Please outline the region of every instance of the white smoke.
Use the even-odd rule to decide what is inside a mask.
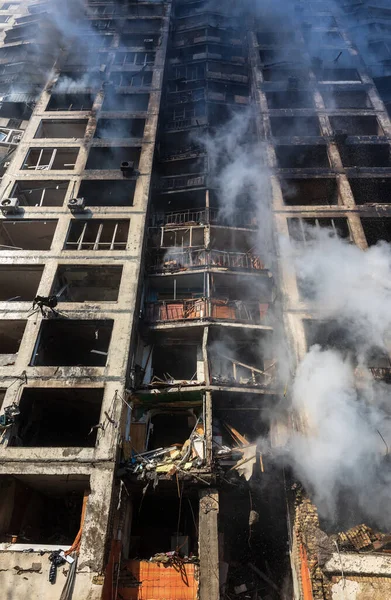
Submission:
[[[219,201],[219,211],[222,217],[234,225],[240,217],[243,211],[252,211],[257,220],[258,234],[257,245],[265,261],[269,262],[273,257],[271,250],[270,225],[271,221],[270,214],[269,172],[266,166],[266,149],[254,136],[254,115],[251,109],[233,111],[231,119],[225,124],[219,127],[211,134],[197,137],[197,142],[204,146],[208,156],[211,186],[216,188]]]
[[[377,525],[390,528],[391,524],[391,511],[386,508],[387,498],[391,492],[391,478],[381,466],[391,444],[391,408],[389,404],[390,393],[386,384],[373,380],[367,362],[371,350],[376,349],[388,356],[391,320],[391,248],[389,244],[381,242],[365,251],[335,236],[333,232],[311,229],[312,239],[306,247],[296,247],[295,259],[298,276],[306,282],[313,295],[313,309],[319,320],[335,321],[348,342],[343,351],[332,346],[325,349],[317,345],[312,346],[297,370],[292,389],[292,406],[305,422],[304,430],[292,432],[289,448],[288,458],[302,482],[311,490],[321,515],[332,521],[338,517],[338,499],[348,496],[352,507],[356,506],[364,517],[368,518]]]
[[[387,384],[374,380],[368,364],[369,356],[374,349],[387,355],[391,346],[391,247],[383,241],[365,251],[346,240],[339,238],[332,229],[305,227],[307,244],[281,241],[284,258],[293,261],[301,286],[311,292],[310,308],[315,319],[334,323],[342,338],[342,347],[312,345],[299,366],[292,382],[292,405],[287,408],[296,414],[304,427],[292,430],[283,458],[310,492],[322,517],[335,521],[341,518],[341,498],[350,511],[351,523],[366,519],[381,527],[391,527],[391,509],[384,508],[391,491],[391,480],[384,465],[391,443],[391,413]],[[250,110],[233,116],[232,120],[202,141],[208,152],[213,183],[217,186],[221,213],[232,218],[232,225],[240,212],[240,197],[247,193],[257,212],[259,251],[267,263],[274,266],[270,238],[263,233],[273,229],[269,190],[270,173],[265,167],[265,147],[246,139],[253,116]],[[275,322],[275,352],[281,364],[286,358],[286,337]],[[286,369],[282,383],[286,383]],[[271,420],[277,416],[272,410]]]

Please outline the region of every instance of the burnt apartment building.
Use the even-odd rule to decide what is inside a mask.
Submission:
[[[312,495],[281,456],[290,431],[306,431],[306,414],[295,414],[290,405],[295,369],[312,345],[339,348],[346,340],[338,322],[327,320],[314,308],[310,285],[296,268],[293,248],[306,247],[320,230],[365,250],[391,238],[391,11],[387,1],[218,2],[205,0],[75,0],[71,2],[18,0],[0,4],[0,582],[6,599],[117,600],[346,600],[383,600],[391,596],[390,536],[354,514],[335,525],[323,521]],[[387,353],[373,352],[368,365],[371,377],[388,385],[391,367]],[[357,387],[366,385],[357,368]]]

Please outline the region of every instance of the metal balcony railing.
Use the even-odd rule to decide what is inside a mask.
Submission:
[[[256,302],[232,301],[227,300],[199,298],[195,299],[171,300],[167,300],[155,302],[149,302],[145,304],[145,321],[149,323],[166,322],[203,319],[204,320],[212,320],[237,321],[254,324],[266,324],[269,304]]]
[[[240,361],[235,357],[220,355],[212,357],[211,382],[215,385],[228,385],[232,386],[239,385],[261,387],[269,386],[273,383],[275,379],[276,363],[274,362],[266,368],[262,369],[255,366],[246,364]]]
[[[169,190],[181,189],[194,187],[205,186],[206,184],[206,175],[202,174],[198,174],[194,174],[186,175],[185,176],[165,177],[160,178],[156,183],[154,187],[162,191]]]
[[[173,131],[184,129],[188,129],[190,128],[204,126],[208,124],[208,119],[206,115],[202,116],[180,119],[170,119],[164,123],[164,131],[175,130]]]
[[[162,214],[155,214],[153,220],[153,226],[173,227],[193,225],[213,224],[223,226],[234,227],[257,228],[257,217],[252,211],[242,211],[231,216],[227,217],[217,208],[195,208],[182,211],[174,211]]]
[[[190,249],[174,249],[163,252],[159,252],[148,268],[152,271],[174,271],[192,269],[207,267],[230,269],[259,271],[265,268],[259,256],[251,253],[231,252],[216,250],[212,250],[198,249],[194,250]]]

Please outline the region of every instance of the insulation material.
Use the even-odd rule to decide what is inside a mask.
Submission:
[[[146,429],[146,423],[131,423],[131,445],[132,449],[139,453],[145,451]]]
[[[172,600],[196,600],[198,597],[198,565],[187,563],[183,563],[180,569],[175,566],[167,566],[160,563],[152,563],[148,561],[142,561],[130,560],[125,563],[125,568],[133,582],[131,587],[119,585],[118,592],[118,596],[126,600],[161,600],[166,598]]]
[[[252,476],[253,472],[253,468],[256,462],[257,452],[257,448],[256,444],[252,444],[242,448],[241,451],[243,454],[243,458],[235,465],[234,469],[238,471],[240,475],[244,475],[246,481],[249,481]]]

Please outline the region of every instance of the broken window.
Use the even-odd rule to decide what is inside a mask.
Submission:
[[[291,80],[292,82],[296,81],[302,83],[306,83],[309,78],[309,69],[298,69],[292,68],[292,69],[276,66],[278,65],[270,66],[264,66],[262,70],[263,79],[267,82],[272,81],[282,81]]]
[[[360,329],[346,325],[342,326],[338,321],[332,320],[303,319],[303,322],[307,346],[308,350],[312,346],[316,344],[320,345],[322,349],[330,349],[337,350],[351,358],[355,358],[355,350],[360,339],[363,341],[362,337],[362,333]]]
[[[303,52],[297,49],[292,46],[283,46],[279,45],[278,48],[274,48],[260,49],[259,54],[261,63],[267,66],[270,64],[271,66],[275,63],[284,63],[291,62],[294,64],[300,64],[303,60]]]
[[[83,197],[87,206],[132,206],[136,182],[133,180],[126,181],[106,180],[97,180],[83,180],[79,189],[78,196]]]
[[[280,145],[274,146],[279,168],[297,169],[322,168],[327,168],[330,166],[327,152],[326,144],[312,145]]]
[[[71,221],[65,246],[66,250],[125,250],[127,246],[127,240],[129,228],[129,220],[114,220],[108,219],[102,220],[94,219],[92,220],[75,220]]]
[[[338,203],[338,190],[335,178],[307,178],[305,179],[280,179],[280,183],[284,201],[285,204],[290,206],[311,205],[334,205]]]
[[[268,335],[261,337],[258,331],[242,329],[230,332],[223,328],[211,327],[209,331],[208,348],[208,359],[212,384],[214,385],[260,387],[268,386],[274,381],[275,369],[275,360],[267,356],[270,351],[270,340]]]
[[[73,120],[69,119],[65,121],[53,120],[42,120],[34,137],[37,138],[83,138],[84,136],[88,121],[86,120]]]
[[[384,133],[376,117],[374,116],[363,116],[330,116],[329,120],[332,127],[335,132],[345,133],[350,136],[384,136]]]
[[[190,158],[188,159],[184,158],[179,161],[172,161],[164,162],[159,165],[159,173],[160,177],[170,177],[182,175],[189,174],[203,173],[206,169],[206,162],[204,156],[199,158]]]
[[[265,92],[266,97],[269,109],[298,108],[313,108],[313,99],[311,91],[302,91],[290,90],[292,91],[270,92]]]
[[[114,85],[122,87],[150,87],[152,80],[153,75],[152,71],[137,71],[133,72],[123,71],[120,72],[112,71],[110,78],[110,80]]]
[[[24,102],[0,102],[0,118],[16,119],[20,120],[27,120],[31,117],[32,111],[32,106]]]
[[[117,52],[113,64],[122,66],[129,65],[142,65],[153,64],[155,60],[155,52]]]
[[[122,272],[122,266],[108,266],[104,265],[92,266],[60,265],[57,270],[51,293],[56,295],[59,302],[113,302],[117,301]],[[1,280],[1,269],[0,271],[0,282]]]
[[[337,109],[342,109],[346,108],[353,109],[358,109],[373,108],[366,92],[358,90],[352,91],[338,91],[335,89],[326,89],[321,92],[326,108]]]
[[[21,180],[15,182],[15,185],[10,193],[10,197],[14,197],[18,198],[20,205],[25,206],[39,207],[46,206],[62,206],[68,189],[69,181],[43,180],[34,180],[29,181]]]
[[[161,234],[160,247],[165,248],[172,248],[177,247],[181,248],[186,247],[203,247],[205,243],[204,240],[204,229],[201,227],[191,227],[183,229],[185,228],[176,229],[172,228],[166,230],[162,229]]]
[[[318,70],[314,68],[318,81],[327,82],[343,82],[360,81],[360,77],[356,69],[332,68],[322,68]]]
[[[94,169],[99,170],[121,170],[121,162],[126,162],[133,163],[134,168],[138,167],[141,150],[139,147],[119,147],[112,146],[108,147],[92,147],[89,152],[86,166],[86,170]]]
[[[145,112],[148,110],[149,98],[149,94],[116,94],[112,92],[107,92],[105,96],[102,109],[104,111],[139,112]]]
[[[205,79],[206,75],[206,67],[205,63],[193,63],[195,64],[173,66],[171,75],[169,79],[179,80],[183,80],[187,82],[200,80]]]
[[[73,542],[80,528],[83,497],[87,500],[89,488],[89,477],[84,475],[77,475],[67,474],[66,476],[60,475],[27,475],[1,476],[0,480],[2,512],[5,516],[1,524],[0,536],[3,542],[29,544],[53,544],[56,548],[70,546]]]
[[[135,496],[133,510],[139,517],[133,521],[130,538],[129,558],[148,560],[157,553],[168,552],[172,550],[177,550],[181,556],[198,555],[198,538],[197,534],[198,512],[198,496],[189,496],[189,491],[184,491],[181,511],[179,505],[180,500],[177,495],[160,496],[158,501],[153,495]],[[186,574],[186,584],[182,590],[181,580],[183,575],[176,580],[175,575],[175,569],[169,580],[159,586],[158,572],[153,588],[155,595],[157,589],[160,597],[179,590],[183,593],[180,597],[196,598],[198,585],[193,576],[188,579]],[[148,587],[148,582],[144,579],[142,586]],[[186,573],[186,567],[191,566],[184,564],[182,568]],[[171,589],[171,577],[175,583]],[[152,586],[150,582],[149,588],[152,592]],[[140,569],[140,562],[137,567]],[[170,566],[166,567],[170,570]]]
[[[75,93],[53,93],[46,108],[46,111],[87,111],[91,110],[93,104],[94,98],[91,94]]]
[[[104,389],[82,388],[63,389],[54,387],[55,388],[24,388],[19,406],[20,414],[17,418],[17,431],[14,436],[11,446],[36,447],[94,447],[96,442],[98,428],[96,426],[99,422]]]
[[[60,94],[61,93],[66,94],[74,92],[76,93],[83,92],[88,88],[98,89],[101,84],[99,73],[95,71],[86,71],[62,71],[59,76],[54,86],[54,93]]]
[[[126,15],[138,16],[147,17],[154,17],[162,15],[164,9],[162,4],[157,2],[156,0],[152,0],[152,2],[148,4],[127,4],[126,9]]]
[[[79,148],[31,148],[28,152],[21,168],[25,170],[74,170],[79,151]]]
[[[391,167],[390,152],[390,148],[388,144],[339,144],[338,146],[343,165],[347,167]]]
[[[36,220],[0,220],[0,250],[50,250],[57,223],[57,220]]]
[[[349,183],[353,193],[356,204],[377,203],[384,203],[386,204],[391,203],[391,178],[371,178],[367,177],[361,178],[350,178]]]
[[[273,136],[277,137],[304,136],[320,136],[319,121],[317,117],[270,117],[270,122]]]
[[[331,235],[343,238],[351,238],[348,222],[346,218],[308,218],[304,219],[300,218],[289,218],[288,221],[289,234],[296,242],[309,242],[314,239],[316,239],[318,228],[328,228]]]
[[[268,470],[267,456],[262,456],[259,440],[269,437],[269,420],[267,414],[268,409],[266,400],[260,403],[258,395],[249,393],[245,394],[226,391],[213,393],[213,429],[212,444],[214,460],[223,471],[230,472],[230,476],[235,477],[238,482],[251,479],[255,480],[264,476],[264,472]]]
[[[22,339],[27,321],[25,320],[0,320],[0,365],[3,366],[14,365],[16,358]]]
[[[139,138],[143,137],[145,124],[145,119],[99,119],[97,125],[94,137],[103,139],[106,138],[114,139],[125,138],[130,138],[134,137]]]
[[[158,19],[129,19],[124,22],[123,27],[124,33],[141,32],[155,32],[160,30],[162,23],[162,19],[156,18]]]
[[[143,47],[147,50],[151,50],[157,46],[159,42],[159,35],[148,33],[149,34],[125,33],[120,36],[120,41],[119,46],[122,48],[143,48]]]
[[[14,264],[10,265],[0,265],[0,301],[15,301],[19,302],[28,301],[33,301],[37,293],[38,287],[42,276],[44,265],[29,265]]]
[[[289,597],[293,596],[290,559],[287,550],[289,546],[288,534],[285,483],[278,469],[268,468],[266,462],[263,473],[259,453],[251,453],[251,446],[247,448],[248,457],[242,457],[243,471],[253,465],[253,472],[256,476],[256,482],[250,486],[244,481],[244,477],[235,477],[237,470],[229,470],[240,462],[236,451],[236,461],[230,460],[230,454],[221,455],[218,461],[228,472],[225,477],[232,482],[220,495],[219,516],[219,557],[221,570],[220,584],[225,596],[231,598],[259,597],[271,600],[278,600],[285,594]],[[240,431],[242,410],[234,420],[234,429]],[[254,409],[250,414],[256,419]],[[250,419],[246,414],[245,423]]]
[[[173,341],[170,345],[169,341],[160,345],[155,345],[152,356],[152,369],[154,378],[162,380],[174,380],[178,381],[185,380],[197,381],[197,356],[199,356],[199,346],[193,342],[193,344],[187,343],[183,340],[176,343]]]
[[[387,242],[391,242],[391,218],[387,217],[375,218],[366,218],[362,217],[361,220],[362,226],[369,246],[375,245],[377,243],[382,240]]]
[[[35,348],[31,361],[32,366],[90,366],[102,367],[106,365],[113,324],[113,320],[81,320],[59,319],[57,320],[46,320],[42,321]]]
[[[256,33],[258,45],[272,45],[287,44],[295,41],[297,35],[295,31],[282,30],[280,31],[260,31]]]

